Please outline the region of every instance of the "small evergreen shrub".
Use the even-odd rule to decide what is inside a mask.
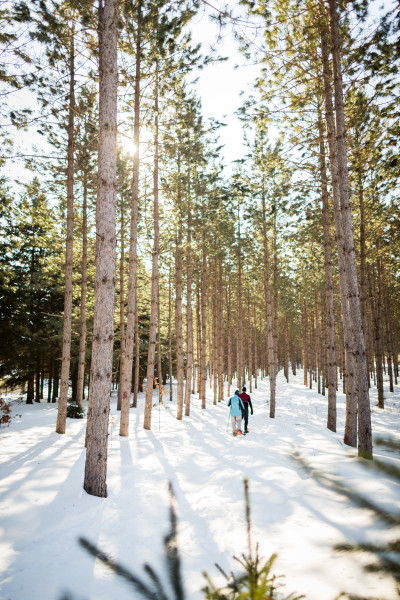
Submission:
[[[219,565],[215,565],[227,580],[226,586],[220,588],[215,587],[208,575],[203,573],[207,581],[206,587],[202,590],[206,600],[299,600],[302,596],[276,594],[276,590],[281,587],[276,581],[276,577],[270,573],[276,557],[274,553],[265,563],[260,559],[257,546],[253,557],[251,538],[251,530],[250,509],[247,478],[244,482],[248,546],[248,554],[235,559],[241,566],[241,571],[238,575],[232,572],[227,576]],[[79,542],[89,553],[111,569],[116,574],[123,578],[144,598],[151,600],[185,600],[177,538],[177,520],[175,508],[175,498],[170,484],[169,488],[170,496],[170,530],[164,539],[164,549],[168,588],[150,565],[145,564],[143,568],[148,580],[140,578],[113,560],[86,539],[80,537]]]
[[[251,537],[251,524],[248,480],[244,479],[244,486],[247,531],[248,553],[242,554],[241,558],[233,557],[241,566],[241,570],[238,574],[232,571],[228,576],[218,564],[215,565],[226,580],[226,584],[219,588],[214,585],[207,573],[202,573],[207,581],[207,585],[203,589],[206,600],[273,600],[279,598],[279,600],[298,600],[304,596],[291,594],[287,596],[283,595],[280,589],[283,586],[277,581],[277,577],[270,572],[277,557],[277,555],[273,553],[267,561],[262,560],[259,555],[259,548],[257,543],[254,553]]]
[[[85,413],[84,409],[77,404],[75,403],[68,403],[67,408],[67,417],[76,419],[80,419],[84,418],[85,414]]]

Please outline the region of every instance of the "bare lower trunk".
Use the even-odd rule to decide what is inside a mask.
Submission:
[[[333,273],[332,252],[332,244],[330,232],[329,205],[327,184],[328,182],[327,177],[325,157],[325,147],[323,139],[323,129],[321,119],[319,119],[319,128],[320,144],[319,142],[320,156],[321,190],[323,209],[324,252],[325,281],[326,289],[325,295],[326,303],[326,330],[325,334],[326,344],[326,354],[327,370],[326,374],[328,391],[328,407],[327,428],[332,431],[336,431],[336,381],[337,375],[336,352],[335,320],[334,309]]]
[[[177,419],[181,420],[183,416],[184,360],[183,351],[183,330],[182,307],[182,217],[181,213],[182,209],[181,186],[180,160],[178,156],[178,195],[177,199],[178,205],[178,227],[175,258],[175,275],[176,287],[175,310],[176,344],[177,376]]]
[[[152,268],[151,301],[149,337],[147,369],[144,420],[144,429],[151,429],[151,417],[153,393],[156,341],[158,304],[159,300],[158,296],[159,278],[158,260],[159,256],[159,201],[158,178],[158,95],[158,67],[156,67],[156,75],[155,104],[154,111],[155,119],[154,132],[155,130],[154,149],[153,193],[154,199],[154,239],[152,255]]]
[[[334,79],[336,127],[337,157],[340,192],[340,208],[342,219],[342,225],[348,289],[348,298],[353,337],[352,351],[356,374],[356,394],[358,410],[358,450],[359,456],[372,459],[372,434],[370,404],[369,397],[367,361],[361,314],[353,229],[349,196],[349,186],[347,162],[347,154],[344,107],[340,50],[339,23],[336,0],[329,0],[332,52]]]
[[[162,370],[162,360],[161,337],[161,316],[160,303],[161,305],[160,298],[160,284],[158,287],[157,319],[157,371],[159,390],[159,401],[161,402],[164,389],[163,390],[163,386],[164,380]]]
[[[248,313],[247,317],[248,325],[247,331],[248,343],[248,372],[249,392],[251,395],[252,391],[253,365],[252,360],[252,331],[251,314],[251,310],[250,293],[248,290],[248,296],[247,300],[248,306]]]
[[[375,336],[374,336],[376,371],[376,381],[378,396],[378,406],[384,409],[383,366],[383,355],[384,351],[383,342],[382,319],[382,307],[380,285],[381,287],[379,262],[378,260],[377,276],[378,282],[373,288],[372,284],[371,275],[369,272],[370,294],[370,299],[372,315],[373,315],[374,329]]]
[[[357,447],[357,399],[356,392],[354,350],[354,338],[352,334],[352,324],[350,314],[348,280],[346,272],[347,266],[343,233],[338,166],[335,139],[335,125],[333,115],[333,107],[331,83],[326,35],[326,31],[322,31],[321,44],[323,64],[324,92],[327,130],[332,186],[335,225],[338,256],[340,291],[342,313],[343,333],[346,352],[345,357],[344,381],[346,386],[346,417],[344,441],[347,445]]]
[[[121,364],[122,354],[125,343],[125,306],[124,283],[124,265],[125,261],[124,236],[124,217],[123,204],[121,207],[121,235],[120,274],[120,343],[120,354],[119,359],[120,363],[119,368],[119,380],[118,393],[117,410],[120,411],[121,407],[122,387],[121,382]]]
[[[224,395],[224,333],[223,322],[224,324],[223,315],[223,291],[222,268],[222,262],[220,259],[219,266],[219,274],[218,297],[218,348],[219,352],[218,373],[218,381],[219,391],[218,400],[219,402],[223,401]]]
[[[232,373],[233,355],[232,343],[231,322],[231,292],[230,273],[229,276],[228,287],[227,310],[227,330],[228,352],[227,379],[227,394],[230,398],[230,389],[232,378]]]
[[[107,497],[107,487],[106,483],[108,430],[114,334],[114,304],[116,269],[115,261],[116,239],[116,146],[117,124],[117,0],[106,0],[99,7],[99,133],[98,160],[98,184],[96,214],[96,270],[94,316],[93,330],[91,400],[87,428],[88,428],[84,488],[89,494],[101,497]]]
[[[238,247],[238,304],[237,308],[238,312],[237,331],[238,332],[237,343],[237,388],[241,391],[241,387],[244,383],[243,376],[243,318],[242,295],[242,266],[241,249],[240,226],[239,222]]]
[[[86,335],[87,331],[86,320],[86,307],[87,285],[87,182],[86,175],[83,184],[83,207],[82,230],[82,269],[80,315],[80,331],[79,352],[78,365],[77,388],[77,397],[79,406],[82,406],[84,391],[85,365],[86,351]]]
[[[70,362],[71,342],[73,287],[72,277],[73,271],[73,240],[74,218],[74,126],[75,104],[74,85],[75,87],[75,64],[74,31],[72,30],[71,35],[70,58],[70,70],[68,135],[67,166],[67,227],[66,244],[65,277],[64,307],[63,326],[63,336],[60,393],[56,429],[56,433],[65,434],[69,380]]]
[[[173,399],[173,383],[172,354],[172,347],[171,328],[172,310],[171,287],[171,273],[169,273],[169,304],[168,317],[169,315],[168,322],[168,342],[169,364],[169,375],[170,383],[169,396],[169,400],[172,401]]]
[[[134,142],[135,152],[133,160],[131,206],[130,235],[129,266],[127,308],[127,317],[125,341],[121,356],[121,375],[120,380],[121,394],[120,436],[128,436],[129,424],[129,413],[132,383],[133,351],[135,332],[135,321],[137,310],[137,231],[139,196],[139,130],[140,108],[140,86],[141,64],[141,3],[139,0],[137,10],[136,60],[134,99]]]
[[[187,328],[187,353],[186,376],[185,403],[185,416],[190,416],[191,383],[193,364],[193,329],[192,306],[192,269],[191,246],[191,211],[189,205],[188,218],[187,245],[187,310],[186,314]]]
[[[393,379],[393,372],[392,349],[392,343],[390,324],[390,315],[388,295],[388,291],[385,285],[383,285],[383,291],[382,289],[383,297],[383,305],[385,318],[386,338],[387,362],[388,366],[389,386],[389,391],[393,393],[394,392]]]
[[[215,263],[214,268],[214,276],[213,287],[214,291],[213,296],[212,310],[213,328],[213,357],[212,361],[213,367],[213,404],[216,405],[217,403],[218,389],[218,328],[217,305],[217,297],[216,293],[217,285],[217,269]]]
[[[276,380],[275,359],[273,309],[271,298],[270,273],[268,241],[266,230],[266,217],[265,194],[263,189],[262,198],[263,227],[264,263],[264,288],[266,307],[267,336],[268,344],[268,367],[270,383],[270,418],[275,418],[275,398]]]
[[[206,339],[207,329],[206,325],[207,301],[207,266],[205,244],[205,237],[203,232],[202,241],[202,272],[201,295],[201,328],[202,332],[201,341],[201,391],[200,396],[202,404],[202,409],[206,409],[206,382],[207,378],[206,359]]]

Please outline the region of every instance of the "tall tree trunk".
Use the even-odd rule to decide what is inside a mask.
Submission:
[[[254,329],[253,327],[254,335],[254,386],[256,390],[257,388],[258,365],[258,349],[257,330],[256,311],[256,307],[254,303]]]
[[[328,185],[325,156],[324,133],[321,117],[319,119],[319,152],[321,183],[321,192],[323,208],[324,255],[325,281],[326,290],[325,294],[326,304],[326,323],[327,327],[326,332],[327,374],[328,400],[328,405],[327,428],[336,433],[336,388],[337,380],[336,345],[334,303],[333,276],[332,249],[332,244],[330,230],[329,205],[328,192],[327,183]]]
[[[353,344],[351,348],[355,365],[356,377],[356,393],[358,409],[358,450],[359,456],[370,459],[372,458],[372,433],[370,403],[369,398],[367,361],[361,314],[352,220],[349,196],[349,186],[347,162],[347,154],[344,107],[340,50],[339,23],[336,0],[329,0],[329,4],[335,97],[336,134],[338,171],[340,190],[340,206],[346,265],[346,273],[348,288],[348,297],[353,337]]]
[[[355,447],[357,446],[357,408],[356,381],[354,353],[354,342],[350,312],[347,270],[342,222],[343,222],[343,215],[341,211],[338,166],[335,138],[335,125],[333,115],[333,105],[327,41],[327,33],[324,28],[321,33],[321,44],[323,67],[325,114],[327,130],[334,211],[334,216],[338,256],[340,291],[342,314],[343,332],[346,352],[345,357],[344,381],[346,386],[346,418],[344,440],[346,444]]]
[[[153,393],[156,339],[157,325],[157,309],[159,300],[158,296],[159,284],[159,271],[158,267],[159,255],[159,193],[158,184],[159,170],[158,163],[159,159],[158,122],[158,63],[156,69],[155,95],[154,116],[154,164],[153,179],[154,213],[154,237],[152,257],[151,309],[150,314],[149,344],[148,349],[147,374],[144,417],[144,429],[151,429],[151,417]]]
[[[360,307],[364,334],[366,351],[367,370],[369,363],[369,347],[368,330],[366,305],[367,299],[367,282],[366,259],[366,246],[365,223],[364,193],[361,168],[358,169],[358,190],[360,214]],[[368,379],[368,387],[370,387],[369,382],[369,376]]]
[[[81,279],[80,321],[79,355],[78,360],[77,393],[78,403],[81,407],[82,405],[84,394],[85,361],[86,357],[86,338],[87,334],[86,317],[87,278],[87,175],[85,171],[83,183],[83,197],[82,220],[82,256]]]
[[[376,377],[376,382],[378,394],[378,405],[380,408],[384,408],[384,397],[383,374],[383,355],[384,351],[383,342],[382,313],[381,290],[381,276],[379,263],[378,259],[377,270],[377,284],[373,289],[371,278],[369,272],[370,294],[370,299],[372,312],[373,316],[375,337]]]
[[[168,344],[169,366],[169,378],[170,382],[169,397],[169,401],[173,401],[173,379],[172,356],[172,336],[171,331],[172,309],[171,286],[171,270],[169,273],[169,295],[168,324]]]
[[[36,351],[36,356],[35,377],[35,402],[41,403],[40,402],[40,374],[41,370],[40,357],[40,353],[38,349]]]
[[[186,375],[185,404],[185,415],[189,417],[190,413],[191,384],[193,364],[193,328],[192,305],[192,269],[191,246],[191,221],[190,190],[189,192],[189,196],[187,240],[187,309],[186,313],[187,331],[187,352]]]
[[[117,57],[117,0],[105,0],[99,7],[99,134],[98,157],[98,184],[96,214],[96,268],[92,360],[92,376],[90,400],[90,409],[87,426],[88,430],[84,488],[89,494],[101,497],[107,497],[106,473],[107,469],[107,448],[114,333],[114,311],[116,266],[115,261],[116,239],[116,188],[117,84],[118,80]]]
[[[61,385],[56,428],[56,432],[60,434],[65,434],[69,380],[71,346],[73,286],[72,280],[73,268],[73,240],[74,218],[74,144],[75,86],[75,58],[74,37],[75,33],[73,28],[71,32],[70,47],[69,80],[68,136],[67,163],[67,233],[66,237],[65,282],[63,330],[62,362],[61,371]]]
[[[277,207],[275,204],[274,209],[274,217],[273,222],[274,226],[273,247],[274,251],[273,264],[273,290],[274,288],[273,297],[273,327],[274,349],[274,354],[275,376],[277,375],[279,370],[278,357],[278,260],[277,237]]]
[[[201,388],[201,332],[201,313],[200,286],[199,277],[196,281],[196,344],[197,366],[197,392],[200,400]]]
[[[157,319],[157,372],[159,387],[159,400],[161,403],[163,393],[163,389],[164,379],[162,369],[162,359],[161,336],[161,310],[160,303],[161,305],[160,298],[160,283],[158,287]]]
[[[202,332],[201,341],[201,391],[200,398],[201,396],[202,409],[206,409],[206,384],[207,378],[206,355],[206,347],[207,339],[206,341],[207,329],[206,323],[207,315],[207,266],[205,242],[205,235],[203,229],[202,238],[202,260],[201,303],[201,328]]]
[[[248,306],[248,313],[247,317],[248,323],[248,331],[247,335],[248,339],[248,372],[249,388],[249,392],[251,395],[252,391],[253,368],[252,355],[252,326],[251,311],[250,290],[248,290],[248,300],[247,298]]]
[[[183,414],[184,362],[183,349],[183,329],[182,306],[182,196],[181,183],[180,154],[178,157],[178,191],[177,195],[178,213],[178,228],[176,245],[175,264],[176,289],[175,308],[176,342],[177,378],[177,419],[181,421]]]
[[[389,391],[393,393],[394,392],[393,379],[392,353],[391,335],[390,322],[390,312],[389,307],[388,292],[387,288],[385,284],[382,285],[383,305],[384,313],[385,317],[386,339],[387,361],[388,366],[389,386]]]
[[[303,384],[307,387],[308,380],[307,376],[308,370],[308,341],[307,343],[308,337],[308,320],[306,303],[304,301],[304,304],[301,316],[302,326],[302,335],[303,357]]]
[[[213,367],[213,404],[216,405],[217,403],[218,387],[218,321],[217,306],[218,300],[216,292],[217,288],[217,265],[215,260],[214,269],[214,275],[213,288],[214,290],[212,307],[213,333],[213,357],[212,361]]]
[[[232,378],[233,351],[232,344],[232,336],[231,313],[231,288],[230,273],[229,271],[228,287],[227,310],[227,337],[228,353],[227,376],[227,392],[229,398],[230,396],[230,389]]]
[[[120,269],[120,345],[119,368],[119,380],[118,393],[117,410],[120,411],[122,402],[122,386],[121,382],[122,378],[121,376],[122,358],[123,349],[125,345],[125,305],[124,282],[125,245],[124,242],[124,216],[123,203],[121,206],[121,240]]]
[[[243,316],[242,293],[242,268],[241,245],[240,218],[239,211],[238,214],[239,227],[238,234],[238,305],[237,309],[238,313],[237,322],[237,328],[238,332],[237,341],[237,388],[241,391],[241,387],[244,383],[243,376]]]
[[[218,380],[219,392],[218,401],[222,402],[224,398],[224,329],[223,306],[223,280],[222,265],[222,261],[220,258],[219,265],[219,273],[218,296],[218,347],[219,351],[218,376]]]
[[[273,310],[271,296],[269,254],[267,234],[266,229],[266,210],[265,199],[264,182],[263,180],[262,193],[262,203],[263,225],[262,233],[263,237],[264,255],[264,288],[266,307],[267,336],[268,342],[268,367],[270,383],[270,418],[275,418],[275,398],[276,382],[275,359]]]
[[[48,389],[47,402],[50,403],[51,401],[52,392],[53,376],[53,365],[54,361],[53,352],[53,346],[51,345],[50,347],[49,364]]]
[[[137,6],[136,64],[135,69],[134,110],[134,145],[135,151],[133,159],[131,205],[130,236],[129,265],[126,332],[124,345],[121,349],[121,375],[120,379],[121,395],[120,436],[128,436],[129,424],[129,413],[132,383],[133,351],[135,332],[135,323],[137,311],[137,243],[138,212],[139,200],[139,138],[141,59],[141,45],[142,39],[141,32],[142,16],[141,9],[143,3],[139,0]],[[134,385],[139,385],[137,378]]]
[[[136,408],[140,383],[140,348],[139,325],[139,309],[137,297],[137,288],[135,288],[134,300],[134,307],[135,337],[135,355],[134,370],[133,403],[133,407]]]
[[[52,403],[55,403],[58,397],[59,385],[59,370],[57,360],[57,354],[59,350],[59,347],[57,343],[56,348],[56,356],[53,361],[53,384],[52,399]]]

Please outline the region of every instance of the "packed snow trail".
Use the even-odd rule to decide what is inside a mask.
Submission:
[[[57,600],[68,590],[75,599],[124,600],[139,596],[78,546],[77,537],[85,537],[138,574],[143,574],[142,565],[148,561],[158,573],[163,572],[162,539],[168,528],[168,481],[172,482],[177,501],[179,524],[179,543],[188,600],[201,600],[204,570],[217,582],[222,580],[214,566],[217,561],[225,571],[238,568],[232,557],[246,551],[243,478],[249,478],[253,541],[260,543],[260,554],[267,559],[273,551],[279,553],[274,572],[285,575],[285,592],[304,593],[309,600],[332,600],[342,590],[361,595],[396,598],[393,585],[377,576],[364,574],[354,557],[337,555],[332,549],[333,544],[346,540],[376,541],[387,534],[369,513],[364,513],[305,473],[291,457],[296,450],[317,470],[338,475],[349,484],[386,507],[399,505],[399,489],[384,477],[365,471],[356,458],[356,451],[343,446],[344,396],[338,396],[338,433],[326,429],[327,398],[303,386],[301,372],[287,384],[282,375],[278,377],[276,419],[269,419],[267,380],[261,381],[251,395],[255,414],[249,417],[250,436],[232,437],[226,402],[212,405],[212,390],[208,389],[207,410],[202,410],[198,397],[192,396],[191,415],[178,422],[175,401],[159,405],[155,395],[151,432],[143,429],[144,396],[140,395],[138,409],[131,409],[129,438],[119,438],[119,415],[116,409],[116,393],[112,397],[111,414],[114,418],[114,427],[110,426],[107,499],[92,498],[83,491],[85,420],[67,420],[67,433],[61,436],[55,433],[57,406],[48,404],[14,405],[13,412],[23,414],[0,432],[0,598],[7,600]],[[376,393],[371,394],[374,435],[390,435],[400,440],[400,386],[393,394],[386,393],[386,410],[376,409]],[[389,454],[386,459],[399,462],[399,458]]]

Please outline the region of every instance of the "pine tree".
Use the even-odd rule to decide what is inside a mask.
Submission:
[[[87,450],[86,454],[84,488],[89,494],[101,497],[107,497],[106,471],[107,463],[108,426],[114,330],[113,325],[116,268],[115,261],[116,231],[116,161],[117,107],[117,0],[105,0],[99,7],[99,144],[98,167],[98,189],[96,213],[96,275],[92,359],[91,369],[92,377],[90,392],[87,431]]]

